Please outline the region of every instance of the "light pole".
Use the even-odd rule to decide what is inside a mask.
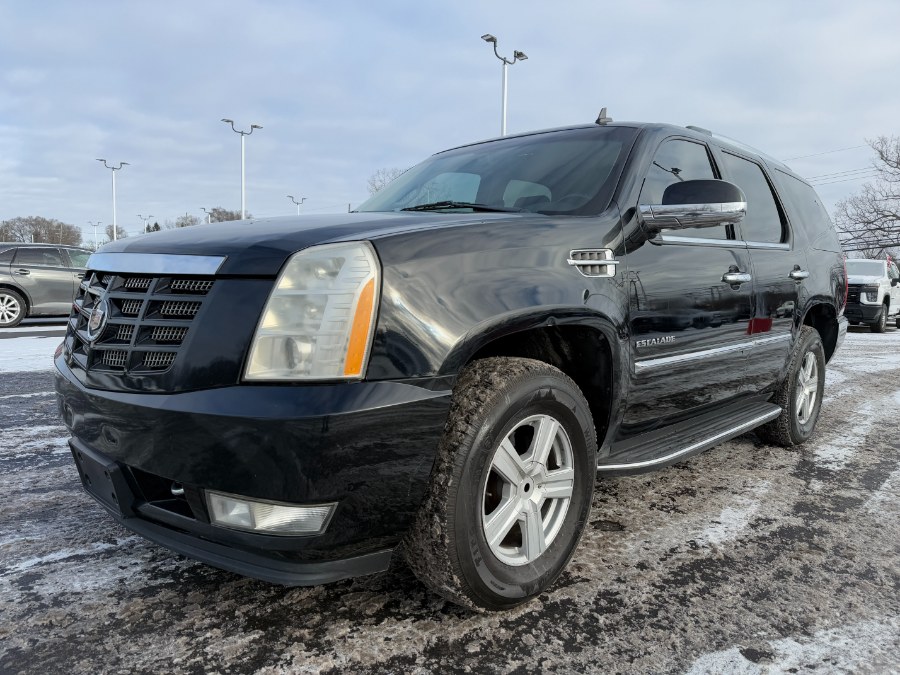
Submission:
[[[118,166],[114,167],[109,165],[105,159],[99,158],[96,161],[102,162],[104,166],[112,171],[112,191],[113,213],[113,240],[117,240],[117,229],[116,206],[116,179],[115,177],[116,171],[121,170],[123,166],[130,165],[126,162],[120,162]]]
[[[94,230],[95,250],[99,247],[97,233],[97,228],[103,223],[100,221],[96,221],[96,223],[93,221],[88,221],[89,224],[93,226]]]
[[[147,224],[151,218],[153,218],[152,214],[145,217],[141,214],[137,214],[137,217],[141,219],[143,223],[143,232],[147,234]]]
[[[506,57],[500,56],[497,49],[498,41],[496,37],[490,34],[486,34],[481,37],[487,42],[492,43],[495,56],[502,61],[502,95],[501,118],[501,136],[506,136],[507,104],[507,67],[519,61],[527,60],[527,56],[523,51],[514,50],[512,60],[507,59]]]
[[[301,206],[304,201],[305,203],[306,197],[301,197],[300,201],[299,202],[291,195],[287,195],[288,198],[296,205],[297,205],[297,215],[299,216],[300,214]]]
[[[209,225],[211,222],[211,212],[206,209],[207,208],[201,207],[200,207],[203,212],[207,215],[207,221]]]
[[[246,219],[245,180],[245,136],[251,135],[255,129],[262,129],[262,126],[255,124],[251,124],[249,131],[242,131],[235,128],[233,120],[222,117],[222,122],[230,124],[233,131],[241,135],[241,219]]]

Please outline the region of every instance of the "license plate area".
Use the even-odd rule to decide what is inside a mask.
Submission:
[[[133,515],[132,507],[134,502],[134,497],[123,472],[117,463],[92,451],[70,444],[70,448],[84,488],[93,497],[114,514],[120,517],[125,517]]]

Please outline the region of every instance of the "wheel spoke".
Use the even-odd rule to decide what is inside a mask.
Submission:
[[[493,459],[492,468],[498,472],[506,481],[514,485],[518,484],[526,475],[524,466],[521,459],[508,437],[501,444]]]
[[[524,514],[525,523],[522,531],[524,552],[528,561],[534,561],[541,555],[546,548],[546,543],[543,524],[540,511],[536,502],[528,501]]]
[[[485,536],[489,545],[493,547],[499,544],[517,522],[522,509],[521,500],[515,497],[511,497],[503,501],[497,509],[485,518],[484,528],[485,532]]]
[[[540,421],[536,432],[532,442],[532,449],[530,455],[530,459],[545,467],[551,451],[560,425],[555,419],[548,417],[544,417]]]
[[[564,499],[571,498],[574,486],[574,470],[570,468],[565,468],[548,474],[543,483],[543,494],[545,498]]]

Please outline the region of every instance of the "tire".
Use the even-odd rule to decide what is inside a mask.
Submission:
[[[881,311],[875,321],[869,324],[871,332],[876,333],[881,333],[885,332],[886,324],[887,322],[888,306],[883,304]]]
[[[519,358],[489,358],[474,362],[462,372],[453,393],[450,413],[439,448],[426,497],[404,541],[403,550],[409,567],[425,585],[449,600],[472,609],[498,611],[515,607],[538,595],[554,582],[574,553],[589,516],[596,473],[597,441],[589,407],[578,386],[560,370],[541,361]],[[543,449],[543,464],[533,459]]]
[[[804,443],[812,434],[820,413],[824,387],[825,365],[824,351],[820,335],[815,329],[809,326],[802,327],[787,369],[787,375],[776,391],[773,402],[782,407],[781,416],[758,428],[758,434],[765,440],[784,447],[790,447]]]
[[[898,315],[898,316],[895,320],[895,327],[899,329],[900,329],[900,315]]]
[[[27,313],[27,306],[23,297],[15,291],[5,288],[0,288],[0,328],[5,328],[17,326],[25,317]]]

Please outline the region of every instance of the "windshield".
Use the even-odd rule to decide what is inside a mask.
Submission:
[[[885,270],[884,262],[875,260],[846,260],[847,273],[851,275],[872,276],[885,276]]]
[[[437,154],[407,171],[356,209],[365,212],[410,210],[474,210],[523,211],[549,214],[586,215],[599,213],[607,208],[626,157],[636,134],[636,130],[622,127],[596,127],[538,134],[483,143]]]

